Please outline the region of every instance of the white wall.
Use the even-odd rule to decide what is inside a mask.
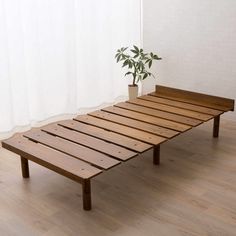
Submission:
[[[236,0],[143,0],[143,44],[145,50],[155,52],[164,59],[154,64],[153,71],[156,76],[157,80],[152,79],[144,82],[143,87],[143,93],[149,92],[154,90],[154,85],[157,83],[164,85],[182,88],[235,99],[236,97]],[[225,118],[236,119],[236,111],[224,115]]]

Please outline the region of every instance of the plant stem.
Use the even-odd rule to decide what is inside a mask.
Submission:
[[[136,76],[134,74],[133,76],[133,86],[135,86],[135,80]]]
[[[136,67],[134,63],[134,67],[133,80],[133,86],[135,86],[135,81],[137,72],[136,74]]]

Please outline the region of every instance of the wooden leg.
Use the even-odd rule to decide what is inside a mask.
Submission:
[[[153,164],[156,165],[160,165],[160,145],[156,145],[155,147],[154,145],[153,154]]]
[[[213,131],[213,137],[218,137],[219,136],[219,132],[220,120],[220,116],[218,116],[214,118]]]
[[[90,179],[85,179],[87,180],[83,180],[82,185],[82,189],[83,205],[83,209],[86,210],[91,210],[91,186]]]
[[[28,160],[26,158],[22,157],[21,158],[21,162],[22,174],[23,178],[29,178],[29,169]]]

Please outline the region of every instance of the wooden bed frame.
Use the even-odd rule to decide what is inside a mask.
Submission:
[[[225,112],[234,110],[234,100],[230,99],[192,92],[163,86],[156,86],[156,91],[147,95],[141,96],[136,99],[123,102],[90,113],[86,115],[80,115],[71,120],[66,120],[53,123],[40,128],[34,128],[27,132],[17,134],[1,143],[3,147],[19,155],[21,159],[22,174],[24,178],[29,178],[29,171],[28,160],[32,161],[36,163],[82,184],[83,207],[85,211],[91,209],[91,179],[107,170],[112,168],[152,148],[153,148],[153,163],[158,166],[160,162],[160,144],[177,136],[182,133],[207,121],[214,119],[213,132],[213,137],[218,137],[219,133],[220,116]]]

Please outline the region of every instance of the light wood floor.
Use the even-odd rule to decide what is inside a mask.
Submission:
[[[81,186],[74,182],[35,164],[30,163],[31,178],[27,180],[21,179],[20,164],[18,156],[0,148],[0,235],[18,235],[22,236],[33,235],[54,235],[59,236],[63,235],[90,236],[108,235],[137,236],[141,235],[150,236],[175,236],[179,235],[192,236],[217,236],[236,235],[236,122],[221,121],[220,139],[212,139],[212,121],[184,134],[161,146],[161,155],[162,161],[159,167],[152,165],[152,153],[148,152],[101,175],[92,180],[92,190],[93,210],[89,212],[82,211],[81,192]]]

